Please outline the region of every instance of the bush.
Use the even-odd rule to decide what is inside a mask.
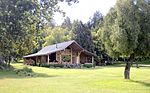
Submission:
[[[32,73],[33,72],[31,68],[25,67],[23,67],[23,70],[27,72]]]
[[[43,64],[39,65],[42,67],[46,67],[49,68],[50,66],[50,64]]]
[[[48,64],[50,65],[48,66],[53,68],[54,66],[54,64]]]
[[[58,67],[63,68],[65,66],[62,64],[50,63],[52,64],[42,64],[39,66],[44,67],[48,67],[46,68],[53,67],[51,68],[55,67],[54,68]]]
[[[67,55],[62,55],[62,60],[63,62],[67,62],[71,61],[71,56]]]
[[[32,76],[30,77],[34,76],[32,69],[27,67],[23,67],[23,69],[19,69],[15,70],[16,74],[20,76]]]
[[[53,63],[54,67],[58,67],[63,68],[65,66],[62,64],[54,64]]]
[[[81,67],[92,68],[93,66],[93,64],[91,63],[86,63],[81,65],[83,66]]]

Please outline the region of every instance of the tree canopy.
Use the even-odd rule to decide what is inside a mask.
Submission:
[[[10,63],[10,61],[12,58],[16,58],[21,57],[26,54],[31,53],[37,48],[38,49],[40,49],[42,45],[43,40],[42,42],[43,37],[42,36],[42,32],[44,28],[45,25],[50,23],[53,17],[54,12],[58,12],[63,13],[63,12],[58,5],[59,2],[67,2],[69,5],[78,1],[76,0],[0,0],[0,53],[2,56],[1,61],[8,63]]]
[[[144,57],[148,57],[150,56],[149,53],[150,52],[149,48],[150,36],[150,30],[148,25],[146,25],[150,23],[149,22],[148,20],[150,16],[149,7],[150,9],[150,1],[148,0],[147,1],[143,0],[117,0],[117,2],[114,8],[111,9],[107,15],[106,14],[104,21],[104,27],[99,29],[101,37],[102,42],[106,51],[110,56],[115,58],[122,57],[128,57],[130,60],[136,58],[134,57],[139,57],[143,56]],[[125,70],[130,71],[130,63],[128,62]]]

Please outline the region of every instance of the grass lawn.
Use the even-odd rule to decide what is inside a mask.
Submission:
[[[131,80],[125,80],[123,79],[123,75],[124,67],[118,66],[120,67],[112,66],[103,66],[105,67],[100,67],[93,69],[62,69],[56,68],[58,69],[53,69],[38,67],[32,67],[33,71],[39,76],[31,77],[25,77],[16,75],[15,72],[11,71],[0,71],[0,93],[150,93],[150,67],[146,67],[136,68],[135,67],[131,68]],[[14,64],[12,65],[16,68],[21,68],[24,66],[20,63],[18,64]]]

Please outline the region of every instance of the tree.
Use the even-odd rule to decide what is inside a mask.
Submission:
[[[11,59],[12,58],[21,57],[26,54],[29,53],[31,53],[35,47],[41,47],[42,38],[41,36],[42,30],[44,25],[49,23],[51,20],[53,16],[54,12],[62,12],[60,9],[60,7],[58,5],[59,2],[67,2],[70,6],[71,2],[77,2],[77,0],[0,0],[0,41],[1,55],[4,57],[0,59],[2,59],[7,63],[9,64]]]
[[[118,0],[114,8],[112,8],[106,16],[104,20],[104,27],[102,31],[101,29],[102,41],[103,43],[106,51],[110,56],[115,57],[122,57],[127,59],[125,59],[126,63],[125,71],[124,73],[125,79],[130,79],[130,68],[131,64],[135,57],[142,56],[149,56],[149,52],[145,53],[142,46],[144,46],[147,52],[150,49],[146,48],[149,46],[149,39],[145,36],[149,35],[149,30],[148,32],[145,28],[144,30],[143,27],[150,28],[146,25],[149,21],[144,22],[140,21],[143,20],[143,17],[141,16],[144,15],[144,19],[144,20],[146,19],[147,21],[148,17],[147,14],[149,15],[148,13],[149,3],[150,5],[149,1],[145,2],[144,0],[142,1],[144,5],[145,9],[140,7],[140,1],[136,0],[121,0],[123,1]],[[143,43],[141,42],[141,38],[143,38],[145,42]],[[143,11],[147,11],[148,12],[143,12]],[[141,23],[138,22],[143,22]],[[142,13],[142,15],[140,14]],[[144,54],[146,55],[143,55]]]
[[[96,11],[93,15],[91,19],[90,17],[90,19],[87,24],[87,25],[90,30],[92,34],[92,38],[94,51],[96,53],[98,60],[99,58],[99,61],[102,56],[102,46],[100,38],[100,34],[98,30],[100,28],[103,26],[103,17],[101,13],[99,12],[101,11]]]
[[[96,32],[101,25],[103,21],[103,16],[101,12],[99,11],[97,11],[93,14],[92,19],[91,17],[87,24],[90,30],[91,29],[95,29]]]
[[[150,50],[149,46],[150,48],[150,42],[149,44],[150,40],[150,26],[147,24],[150,24],[150,9],[149,11],[150,5],[150,1],[148,0],[137,0],[136,3],[136,5],[138,9],[137,14],[136,14],[138,22],[140,26],[140,30],[138,39],[138,43],[137,47],[138,46],[136,50],[135,51],[136,56],[141,58],[142,57],[150,57]]]
[[[67,30],[67,29],[62,28],[58,26],[54,28],[48,27],[47,26],[47,29],[45,29],[43,34],[44,38],[44,42],[46,42],[42,45],[45,46],[50,45],[63,42],[66,41],[67,41],[71,40],[72,32]]]
[[[72,27],[72,25],[71,21],[69,17],[66,17],[66,19],[64,19],[64,21],[61,26],[61,27],[66,29],[70,31],[71,31]]]
[[[32,13],[33,7],[37,6],[31,1],[21,0],[1,0],[0,3],[0,26],[0,46],[2,54],[3,59],[9,66],[10,61],[12,57],[21,56],[19,55],[24,54],[24,51],[28,52],[30,51],[31,53],[31,50],[34,46],[34,42],[33,44],[34,39],[34,37],[30,35],[35,33],[34,32],[35,28],[34,30],[35,24],[32,22],[36,19],[33,16],[33,11]],[[31,44],[33,45],[28,46],[27,44]],[[27,39],[30,38],[30,40]],[[29,20],[32,19],[34,20]],[[27,42],[29,43],[24,43]],[[29,33],[31,34],[28,34]]]
[[[73,39],[79,43],[82,47],[91,52],[93,52],[93,47],[92,36],[90,31],[87,26],[88,25],[84,25],[81,21],[76,20],[78,21],[74,21],[72,29],[74,35],[72,36],[74,36]]]

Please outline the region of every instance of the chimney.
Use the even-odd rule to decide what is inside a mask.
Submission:
[[[57,41],[56,42],[56,48],[58,48]]]
[[[57,43],[56,44],[56,48],[58,48]]]

